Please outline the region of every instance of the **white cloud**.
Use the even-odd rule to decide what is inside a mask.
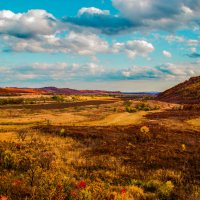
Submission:
[[[15,77],[15,82],[26,83],[32,81],[35,83],[38,81],[48,83],[55,81],[54,83],[67,83],[71,81],[79,81],[79,83],[82,81],[90,82],[90,80],[94,82],[98,80],[101,82],[109,81],[110,82],[114,81],[135,80],[151,80],[174,81],[179,82],[194,76],[200,75],[200,67],[199,69],[200,60],[195,62],[175,63],[167,63],[162,65],[154,66],[133,66],[129,68],[120,69],[108,68],[95,63],[88,63],[84,64],[76,63],[67,63],[63,62],[59,63],[33,63],[29,65],[19,66],[15,66],[0,67],[1,71],[0,76],[2,83],[13,83],[13,77]]]
[[[131,40],[123,43],[115,42],[111,45],[106,41],[101,38],[97,35],[90,32],[82,32],[80,33],[72,31],[67,34],[66,36],[62,37],[55,35],[42,35],[32,38],[28,40],[23,38],[18,38],[11,36],[2,36],[1,38],[4,42],[2,43],[4,51],[25,52],[36,52],[57,53],[74,54],[94,56],[98,53],[112,53],[116,54],[119,53],[123,53],[127,54],[131,58],[135,58],[139,56],[146,57],[155,50],[154,45],[144,40]]]
[[[182,36],[174,35],[169,35],[164,38],[169,42],[169,43],[174,42],[184,43],[189,46],[197,46],[199,45],[199,41],[195,39],[188,39]]]
[[[146,41],[142,40],[131,40],[124,43],[119,43],[117,42],[113,44],[113,49],[112,47],[114,53],[123,52],[127,54],[129,58],[134,58],[138,56],[146,57],[155,50],[154,46],[150,43]]]
[[[100,52],[107,52],[109,48],[109,44],[95,34],[89,33],[81,33],[71,32],[64,37],[57,37],[56,35],[52,35],[40,36],[34,38],[30,38],[29,40],[21,38],[9,37],[3,37],[2,39],[7,42],[5,43],[9,46],[4,48],[8,50],[11,51],[22,52],[20,51],[37,52],[59,53],[64,53],[68,54],[71,53],[83,55],[93,55]]]
[[[136,0],[112,0],[113,4],[121,13],[121,15],[127,18],[133,22],[137,22],[141,24],[140,27],[145,27],[149,29],[175,30],[182,28],[199,25],[198,19],[200,18],[200,0],[174,0],[169,3],[165,1],[161,0],[144,0],[140,1]]]
[[[16,81],[28,81],[32,80],[37,81],[37,80],[44,81],[48,81],[52,80],[59,81],[80,80],[87,80],[93,77],[95,77],[103,73],[105,70],[102,66],[98,65],[95,63],[90,63],[82,64],[74,63],[58,62],[56,63],[33,63],[28,65],[20,66],[7,66],[7,68],[1,67],[0,66],[1,71],[0,78],[4,81],[13,80],[13,76],[14,76]]]
[[[89,14],[104,15],[109,15],[110,13],[110,11],[108,10],[102,10],[94,7],[90,7],[88,8],[85,7],[81,8],[78,12],[78,16],[80,16],[84,14]]]
[[[184,37],[175,35],[168,35],[165,39],[169,42],[175,42],[173,41],[178,42],[185,42],[186,39]]]
[[[89,70],[90,73],[95,74],[101,73],[105,71],[106,70],[102,67],[101,67],[95,63],[88,63],[86,66],[86,70]]]
[[[190,8],[184,5],[181,7],[181,10],[187,15],[192,15],[193,14],[193,10]]]
[[[109,46],[107,42],[100,38],[95,34],[87,33],[81,33],[71,32],[65,40],[65,44],[69,49],[73,49],[73,51],[77,52],[82,55],[89,55],[94,54],[98,52],[104,52],[108,51]]]
[[[161,65],[153,67],[147,66],[134,66],[132,67],[121,71],[122,78],[123,80],[123,77],[130,80],[138,80],[143,79],[141,80],[152,79],[172,80],[184,80],[193,76],[195,76],[200,75],[200,68],[198,67],[199,63],[198,60],[197,62],[191,63],[168,63]]]
[[[136,56],[140,56],[147,57],[149,53],[153,52],[155,50],[154,46],[150,43],[146,42],[148,41],[140,40],[132,40],[134,41],[130,41],[126,42],[125,47],[125,52],[127,53],[130,58],[135,58]]]
[[[172,56],[172,54],[168,51],[165,50],[162,52],[165,57],[171,58]]]
[[[0,12],[0,33],[3,34],[11,35],[17,37],[25,38],[29,38],[33,37],[37,35],[48,35],[52,34],[56,32],[58,28],[58,23],[55,17],[51,14],[44,10],[30,10],[26,13],[18,13],[16,14],[8,10],[3,10],[1,11]]]

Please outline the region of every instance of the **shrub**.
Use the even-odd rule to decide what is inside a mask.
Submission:
[[[160,187],[158,191],[158,197],[162,200],[170,200],[172,198],[174,186],[172,182],[170,181],[168,181]]]
[[[28,171],[29,170],[31,166],[31,162],[30,158],[26,155],[22,156],[21,155],[18,159],[17,165],[17,169],[21,171]]]
[[[81,191],[80,190],[79,199],[82,200],[92,200],[92,195],[91,191],[87,190],[89,189],[85,189]]]
[[[139,104],[137,104],[135,108],[140,111],[146,111],[159,110],[160,108],[160,106],[159,105],[151,106],[149,104],[141,103]]]
[[[135,134],[136,140],[138,142],[144,142],[149,141],[152,137],[151,132],[150,134],[150,129],[146,126],[144,126],[140,128],[140,132]]]
[[[64,136],[65,134],[65,130],[66,129],[62,128],[59,133],[60,136]]]
[[[125,101],[124,104],[125,108],[126,106],[129,107],[132,105],[132,101],[128,100],[130,101]]]
[[[64,97],[59,95],[54,95],[56,96],[52,96],[52,100],[56,101],[57,102],[64,102]]]
[[[151,180],[147,182],[144,186],[145,191],[154,192],[156,191],[161,187],[162,183],[161,181],[157,180]]]
[[[131,113],[133,113],[137,111],[135,108],[131,108],[130,106],[126,106],[125,108],[126,112]]]
[[[22,98],[4,98],[0,99],[0,105],[15,104],[23,104],[24,103],[24,99]]]
[[[147,111],[151,110],[150,106],[147,104],[142,103],[137,105],[136,104],[136,109],[142,111],[140,110]]]
[[[16,155],[9,150],[7,150],[3,153],[2,158],[3,156],[2,161],[2,166],[6,169],[11,169],[15,168],[15,161]]]

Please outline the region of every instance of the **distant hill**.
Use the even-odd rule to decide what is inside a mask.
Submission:
[[[0,88],[0,94],[18,94],[25,93],[23,94],[28,93],[36,94],[41,93],[40,91],[36,89],[24,88]]]
[[[79,95],[94,94],[98,95],[109,94],[121,94],[121,92],[117,91],[113,91],[95,90],[78,90],[67,88],[59,88],[53,87],[35,88],[18,88],[12,87],[14,88],[0,88],[0,95],[13,94],[28,94],[26,93],[33,94],[60,94],[75,95]]]
[[[67,88],[63,88],[49,87],[45,87],[43,88],[39,88],[40,91],[43,92],[57,94],[66,94],[71,95],[75,94],[78,95],[91,94],[95,94],[99,95],[104,94],[119,94],[122,92],[116,91],[112,91],[96,90],[78,90]]]
[[[156,99],[162,101],[171,102],[171,103],[190,104],[200,104],[200,76],[196,77],[193,77],[186,81],[182,83],[178,84],[178,85],[159,94],[158,95]]]

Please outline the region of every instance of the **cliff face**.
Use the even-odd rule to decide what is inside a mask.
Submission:
[[[161,93],[157,96],[157,100],[169,102],[173,103],[188,104],[200,104],[200,76],[196,77],[193,77],[186,81],[182,83],[181,83],[174,87],[165,91],[166,92]]]

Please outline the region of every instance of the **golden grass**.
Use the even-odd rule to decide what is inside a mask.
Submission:
[[[135,124],[142,123],[140,122],[144,121],[144,116],[148,113],[144,111],[140,111],[142,112],[131,113],[127,113],[127,112],[112,114],[105,117],[104,119],[100,120],[92,121],[88,121],[80,123],[78,124],[81,125],[96,126],[100,126],[117,125],[122,125],[122,126]]]
[[[200,118],[195,118],[197,119],[188,120],[187,123],[191,125],[196,127],[200,127]]]
[[[36,161],[30,166],[33,170],[38,169],[35,180],[33,186],[29,184],[29,177],[26,171],[21,172],[14,168],[10,171],[5,167],[4,172],[0,173],[0,187],[4,188],[4,195],[20,198],[20,195],[30,194],[32,199],[59,199],[57,193],[54,197],[54,195],[60,186],[65,187],[66,182],[70,186],[68,190],[72,192],[76,191],[79,196],[83,193],[92,195],[91,198],[81,198],[77,197],[76,199],[114,199],[145,199],[158,199],[159,195],[166,195],[166,199],[170,199],[174,191],[184,194],[182,190],[177,190],[182,180],[182,173],[181,162],[177,164],[178,159],[174,160],[179,155],[181,160],[188,157],[181,154],[187,154],[190,147],[186,145],[186,150],[183,152],[179,149],[183,143],[178,141],[177,137],[173,140],[174,134],[172,133],[174,129],[183,130],[182,126],[186,127],[187,122],[181,124],[181,120],[155,118],[150,121],[146,115],[150,113],[161,112],[165,109],[171,106],[168,104],[161,104],[161,110],[153,111],[140,111],[133,113],[125,112],[124,102],[119,102],[107,105],[78,107],[56,110],[33,110],[19,109],[12,112],[12,109],[0,111],[0,141],[4,152],[11,152],[16,163],[24,157],[31,160],[33,157]],[[44,123],[49,127],[55,127],[47,125],[54,125],[58,130],[58,135],[54,132],[43,131],[40,129],[27,129],[28,135],[24,141],[18,139],[16,132],[20,129],[32,127],[36,125],[44,125]],[[146,141],[134,140],[136,134],[142,125],[149,126],[150,132],[156,137]],[[48,155],[53,155],[54,159],[52,161],[49,169],[41,167],[35,166],[35,163],[43,164]],[[14,190],[13,181],[18,180],[20,176],[23,184],[18,192]],[[87,185],[86,189],[77,191],[77,184],[82,180],[86,181]],[[170,167],[171,161],[175,163],[176,168]],[[59,134],[63,128],[66,135]],[[196,119],[195,124],[199,124],[200,118]],[[133,101],[133,106],[141,101]],[[155,121],[158,125],[156,126],[150,123]],[[165,193],[166,189],[169,193],[169,198]],[[131,132],[125,130],[128,126]],[[104,195],[104,198],[99,197],[100,194]],[[150,165],[157,167],[151,169]],[[84,100],[90,100],[87,96]],[[170,158],[169,162],[164,161]],[[71,127],[67,125],[77,125]],[[101,128],[93,126],[103,126]],[[125,191],[124,195],[120,191]],[[154,105],[153,101],[149,102]],[[69,197],[72,193],[67,194]],[[89,126],[85,128],[81,126]]]
[[[17,138],[16,133],[14,132],[9,132],[5,133],[0,133],[0,141],[7,141],[16,140]]]

